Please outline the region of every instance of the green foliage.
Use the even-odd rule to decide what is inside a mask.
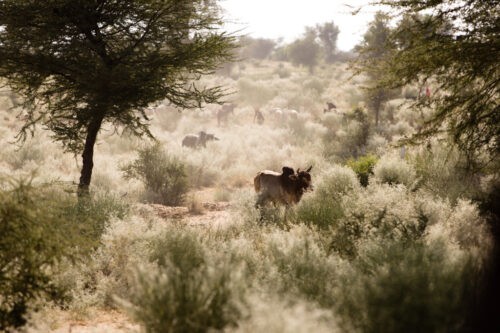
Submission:
[[[113,218],[122,219],[126,217],[130,211],[130,205],[120,197],[114,194],[103,192],[98,192],[89,197],[81,200],[77,202],[73,202],[65,207],[63,212],[67,218],[79,224],[79,232],[81,237],[85,239],[86,245],[84,248],[96,248],[100,245],[101,237],[105,230],[109,221]]]
[[[338,166],[334,166],[323,175],[322,179],[312,195],[303,199],[297,209],[295,217],[297,221],[309,225],[313,225],[323,229],[327,229],[335,225],[344,217],[344,210],[342,205],[343,197],[359,190],[359,184],[353,171],[349,168]]]
[[[365,92],[365,100],[368,107],[374,114],[376,127],[378,126],[380,118],[380,112],[384,103],[389,100],[392,94],[391,90],[378,86],[378,80],[382,77],[383,73],[380,69],[380,65],[386,58],[391,49],[389,42],[389,33],[390,35],[389,21],[390,17],[382,12],[377,12],[374,19],[370,24],[368,29],[364,36],[361,44],[357,48],[359,55],[358,59],[354,62],[354,67],[358,73],[365,73],[367,76],[367,86]]]
[[[391,54],[386,61],[379,64],[379,71],[384,74],[379,79],[378,85],[385,87],[401,87],[410,83],[431,84],[432,90],[431,100],[421,99],[413,106],[418,109],[424,109],[431,106],[434,111],[431,117],[423,124],[423,128],[409,142],[420,142],[446,130],[471,160],[475,160],[485,151],[489,152],[491,161],[497,160],[500,150],[498,125],[499,121],[498,102],[500,74],[498,68],[500,56],[497,37],[498,15],[492,14],[492,9],[498,10],[498,2],[474,0],[465,2],[457,0],[445,1],[393,0],[395,1],[381,1],[388,5],[403,18],[389,38],[394,46]],[[434,93],[438,91],[445,93]]]
[[[94,217],[102,216],[104,208],[93,211],[92,215],[79,213],[75,214],[75,201],[64,195],[48,187],[38,188],[33,185],[31,180],[9,181],[3,180],[0,186],[0,245],[0,310],[0,330],[4,330],[11,326],[22,326],[25,322],[24,316],[29,307],[31,302],[38,298],[56,299],[62,297],[61,292],[53,283],[53,276],[57,271],[61,262],[65,259],[76,259],[83,251],[90,250],[100,235],[100,221],[93,221]],[[100,208],[100,204],[94,204],[87,209]],[[89,219],[85,221],[81,220],[82,215]]]
[[[124,303],[126,307],[137,320],[143,324],[147,332],[206,332],[212,330],[220,330],[228,326],[235,325],[241,314],[239,306],[239,297],[234,284],[234,269],[227,261],[211,262],[206,250],[193,232],[172,230],[151,244],[151,260],[155,262],[157,266],[137,271],[137,283],[129,297],[130,304]]]
[[[390,185],[401,184],[405,185],[407,188],[411,189],[415,185],[416,177],[416,173],[414,167],[407,162],[398,157],[394,156],[384,156],[375,166],[373,172],[376,180],[380,181],[382,183],[386,183]]]
[[[344,289],[337,297],[338,311],[346,322],[346,329],[352,330],[352,327],[362,332],[461,332],[474,294],[473,290],[478,278],[477,272],[471,264],[470,259],[464,256],[457,260],[451,257],[442,241],[434,241],[429,244],[418,242],[411,243],[387,241],[367,244],[357,259],[353,261],[351,269],[342,271],[343,277],[339,277],[339,283],[349,283],[349,288]]]
[[[271,239],[268,243],[266,250],[270,255],[280,275],[279,290],[286,295],[294,294],[307,300],[316,302],[322,306],[328,308],[334,305],[333,291],[335,284],[333,277],[336,269],[336,260],[327,253],[321,243],[317,238],[319,236],[312,231],[303,226],[299,226],[289,231],[288,235],[280,235],[280,239]]]
[[[173,206],[177,206],[183,203],[186,194],[188,190],[188,183],[185,164],[177,158],[170,156],[164,152],[160,144],[157,143],[151,146],[138,150],[138,158],[134,161],[121,168],[126,179],[136,178],[142,181],[146,188],[146,199],[156,203]]]
[[[357,130],[354,135],[354,143],[358,150],[364,150],[367,144],[370,132],[370,126],[368,118],[366,111],[361,107],[356,107],[352,112],[346,115],[349,119],[356,121],[359,125]],[[357,151],[356,149],[355,155],[357,155]]]
[[[349,159],[346,164],[355,171],[362,186],[367,187],[370,175],[373,175],[373,169],[378,160],[378,158],[374,155],[365,155],[367,156],[362,156],[357,159]]]
[[[341,128],[332,127],[323,138],[325,145],[326,154],[347,159],[347,158],[365,155],[371,128],[367,113],[363,107],[356,107],[351,111],[343,115],[343,119],[341,121]]]
[[[412,163],[415,167],[416,174],[419,179],[419,186],[441,197],[450,199],[453,203],[462,197],[470,198],[477,196],[480,189],[479,178],[469,169],[466,156],[455,147],[444,143],[434,142],[416,151],[410,158]]]

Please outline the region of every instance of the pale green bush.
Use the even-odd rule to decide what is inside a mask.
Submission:
[[[478,276],[467,254],[450,253],[442,241],[434,241],[430,243],[398,241],[377,241],[365,244],[356,260],[348,267],[339,270],[339,283],[346,283],[345,287],[337,290],[336,299],[338,303],[336,309],[343,319],[343,330],[365,332],[460,332],[463,328],[464,321],[474,296],[473,288],[477,282]]]
[[[127,203],[117,202],[113,196],[99,194],[78,202],[71,196],[48,184],[44,186],[33,186],[33,180],[7,181],[2,179],[0,185],[0,242],[0,309],[0,331],[9,326],[19,326],[25,323],[24,316],[31,303],[39,298],[53,300],[63,303],[70,299],[71,287],[60,278],[61,270],[67,268],[68,261],[77,262],[82,259],[88,260],[88,254],[99,245],[106,225],[113,216],[124,218],[128,213]]]
[[[410,155],[411,162],[415,167],[417,175],[421,180],[419,186],[429,191],[444,198],[449,198],[452,202],[456,202],[460,197],[469,198],[475,195],[479,190],[479,177],[473,173],[468,171],[465,157],[458,152],[456,148],[447,144],[433,141],[429,143],[428,148],[421,147],[415,153]]]
[[[52,199],[56,197],[54,193],[44,193],[44,189],[36,188],[32,185],[31,180],[24,180],[7,182],[1,178],[0,189],[0,294],[0,331],[5,331],[24,325],[26,321],[25,315],[32,302],[38,298],[52,299],[57,293],[57,288],[53,285],[51,275],[59,268],[59,262],[65,258],[75,257],[76,252],[72,246],[77,239],[77,233],[71,220],[66,219],[63,213],[68,201],[61,197],[60,201]]]
[[[205,332],[215,329],[220,330],[228,326],[235,326],[241,314],[240,305],[240,296],[235,275],[237,273],[227,260],[222,259],[218,261],[208,255],[205,248],[195,234],[186,230],[171,230],[152,242],[150,259],[154,264],[144,265],[136,271],[134,287],[123,305],[135,319],[142,323],[147,332]]]
[[[174,206],[182,203],[188,190],[188,182],[184,163],[174,156],[170,156],[163,151],[160,144],[156,144],[139,150],[139,157],[133,162],[123,166],[122,170],[126,179],[135,178],[141,180],[144,184],[146,188],[145,199],[151,202]]]
[[[384,155],[378,162],[373,169],[375,180],[382,183],[386,183],[390,185],[401,184],[405,185],[408,189],[415,185],[416,177],[416,172],[412,165],[398,157],[394,155]]]
[[[295,294],[304,298],[308,301],[313,301],[324,307],[330,307],[334,304],[335,300],[332,296],[333,290],[336,286],[333,278],[337,265],[336,258],[328,256],[326,247],[322,246],[320,235],[305,226],[296,226],[287,233],[277,232],[271,233],[267,238],[267,247],[266,252],[271,257],[272,263],[276,266],[279,277],[277,288],[285,295]]]
[[[295,219],[299,222],[317,226],[321,228],[328,228],[335,224],[338,220],[343,218],[344,214],[343,204],[344,196],[349,195],[358,191],[360,187],[359,182],[353,170],[347,167],[335,165],[323,173],[318,180],[313,182],[319,185],[317,185],[312,195],[304,197],[297,208]]]

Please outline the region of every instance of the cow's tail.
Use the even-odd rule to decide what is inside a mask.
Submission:
[[[260,192],[261,186],[260,179],[261,173],[258,173],[256,177],[254,179],[254,186],[255,190],[257,193]]]

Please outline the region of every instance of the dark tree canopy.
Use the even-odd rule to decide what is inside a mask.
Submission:
[[[386,87],[400,87],[410,83],[432,81],[436,92],[430,100],[422,100],[416,103],[415,107],[432,107],[435,111],[433,116],[425,121],[421,131],[415,135],[414,139],[424,139],[443,131],[449,133],[462,150],[474,160],[479,154],[488,153],[490,159],[497,160],[500,152],[500,110],[498,105],[500,93],[500,0],[471,0],[467,1],[455,0],[388,0],[378,2],[390,6],[397,17],[405,17],[408,22],[399,24],[389,38],[393,43],[393,49],[386,61],[382,62],[380,68],[384,75],[379,84]]]
[[[216,102],[225,94],[221,87],[199,88],[193,83],[203,75],[211,73],[222,63],[231,60],[234,38],[220,30],[221,22],[218,9],[213,0],[56,0],[36,1],[0,0],[0,75],[11,89],[25,98],[23,106],[28,111],[28,119],[20,134],[23,139],[38,122],[54,133],[54,139],[60,141],[68,151],[76,153],[83,152],[81,187],[89,187],[92,168],[93,148],[98,131],[105,122],[131,130],[133,134],[151,136],[143,109],[157,101],[165,99],[179,108],[199,107],[203,103]]]

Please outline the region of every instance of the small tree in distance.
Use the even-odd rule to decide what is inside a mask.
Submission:
[[[368,107],[374,114],[375,122],[375,126],[378,127],[380,118],[380,112],[384,103],[390,98],[392,92],[389,88],[380,86],[378,82],[385,73],[381,70],[382,63],[386,61],[392,48],[389,43],[389,36],[391,32],[389,25],[390,16],[382,12],[377,12],[374,19],[370,24],[366,33],[364,34],[362,42],[355,48],[359,52],[359,56],[354,65],[357,74],[364,73],[367,75],[367,86],[365,92],[365,99]]]
[[[29,133],[33,133],[36,124],[41,124],[53,132],[53,138],[61,143],[66,150],[76,154],[82,153],[82,166],[79,184],[79,195],[88,192],[93,168],[94,145],[103,123],[110,123],[116,127],[125,127],[135,135],[152,137],[144,109],[154,102],[165,99],[178,108],[198,108],[204,103],[217,103],[225,93],[221,87],[199,88],[193,83],[203,75],[211,73],[221,64],[233,60],[232,51],[235,47],[235,38],[220,30],[222,22],[214,0],[149,0],[145,1],[67,0],[29,1],[7,0],[0,3],[0,76],[12,90],[24,97],[23,106],[29,114],[18,138],[23,142]]]
[[[329,22],[319,25],[319,23],[316,27],[321,45],[323,49],[325,61],[328,63],[333,63],[335,59],[335,54],[337,50],[337,41],[340,31],[339,27],[334,24],[334,22]]]
[[[291,61],[296,65],[302,65],[307,66],[311,74],[318,62],[318,58],[320,47],[316,40],[316,33],[315,29],[311,28],[306,28],[305,34],[303,38],[295,40],[289,47],[288,53]]]

